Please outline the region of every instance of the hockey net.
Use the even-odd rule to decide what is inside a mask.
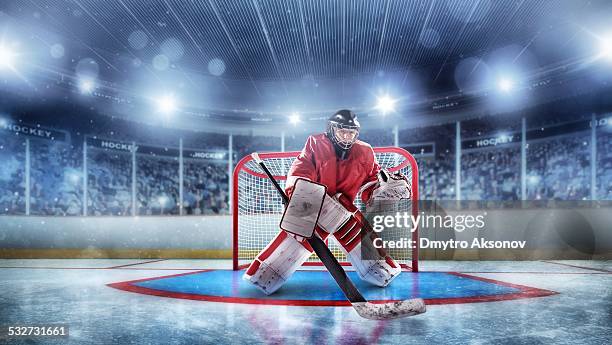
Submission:
[[[233,222],[233,270],[246,268],[279,232],[279,225],[283,212],[282,200],[272,184],[258,164],[249,155],[243,158],[236,166],[233,176],[232,208]],[[400,172],[406,176],[412,188],[412,200],[402,201],[401,209],[411,212],[416,216],[418,212],[418,170],[416,162],[413,156],[405,150],[397,147],[378,147],[374,149],[376,158],[381,167],[385,168],[392,172]],[[278,182],[284,188],[287,174],[293,162],[300,152],[280,152],[258,153]],[[405,268],[414,271],[418,271],[418,245],[408,249],[387,250],[389,254]],[[341,251],[333,236],[329,236],[327,242],[329,247],[340,263],[344,265],[349,265],[345,256]],[[398,230],[403,234],[397,234],[391,238],[411,238],[414,243],[418,244],[418,230],[411,233],[405,229]],[[320,261],[314,253],[304,265],[321,265]],[[359,197],[355,203],[364,212],[364,206]]]

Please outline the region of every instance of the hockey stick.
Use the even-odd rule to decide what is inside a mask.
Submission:
[[[322,239],[315,235],[307,240],[315,252],[359,315],[367,319],[380,320],[390,319],[410,316],[420,314],[426,312],[426,307],[424,301],[419,298],[387,303],[375,304],[367,301],[355,286],[337,260]],[[288,204],[289,199],[257,153],[252,153],[252,157],[264,171],[280,195],[285,205]]]

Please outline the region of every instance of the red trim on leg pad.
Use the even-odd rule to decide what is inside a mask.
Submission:
[[[348,197],[343,194],[341,194],[337,200],[342,206],[350,212],[354,212],[357,210],[358,210],[356,206],[354,204]]]
[[[336,238],[341,239],[345,237],[349,231],[353,230],[357,224],[357,220],[353,218],[351,218],[338,231],[334,234]]]
[[[319,227],[317,226],[315,229],[316,232],[322,240],[325,240],[329,235],[330,234]]]
[[[360,238],[359,234],[361,230],[360,225],[361,224],[357,224],[349,233],[345,235],[340,239],[337,238],[339,237],[336,237],[340,243],[342,245],[346,247],[350,242],[355,239],[356,236]]]
[[[304,237],[304,239],[300,241],[301,245],[306,249],[312,253],[314,251],[313,249],[307,240]]]
[[[247,271],[246,270],[246,275],[251,276],[259,269],[261,263],[259,260],[255,259],[249,267]]]
[[[387,256],[385,258],[386,263],[393,268],[397,268],[397,266],[393,259],[391,257]]]
[[[265,250],[257,257],[261,261],[265,261],[278,247],[285,239],[288,235],[285,231],[281,231]]]
[[[367,220],[363,214],[359,211],[358,211],[354,213],[354,217],[360,222],[364,224],[369,224]]]
[[[358,235],[354,237],[352,241],[351,241],[345,245],[343,245],[343,246],[348,253],[352,252],[357,245],[361,243],[361,236]]]

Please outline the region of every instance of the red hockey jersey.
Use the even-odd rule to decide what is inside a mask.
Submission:
[[[352,201],[355,199],[361,187],[368,182],[376,181],[380,167],[376,161],[372,147],[365,142],[357,140],[351,148],[347,158],[341,161],[337,158],[333,144],[323,132],[317,135],[309,136],[303,149],[290,168],[288,175],[288,186],[292,186],[296,178],[303,177],[327,186],[327,193],[331,196],[341,192]],[[366,202],[370,193],[361,196]]]

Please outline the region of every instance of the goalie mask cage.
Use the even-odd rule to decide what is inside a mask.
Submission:
[[[284,209],[281,198],[276,190],[259,165],[249,155],[240,160],[235,169],[233,175],[232,210],[233,222],[233,270],[246,268],[277,234],[280,230],[279,225]],[[402,210],[410,212],[416,217],[418,213],[418,170],[416,160],[408,151],[397,147],[378,147],[374,149],[377,161],[382,168],[386,168],[390,172],[400,172],[406,176],[412,190],[412,200],[403,201]],[[284,188],[287,174],[293,162],[300,153],[298,150],[291,152],[275,152],[259,153],[259,155],[280,185]],[[404,228],[395,230],[404,232],[390,238],[411,238],[414,244],[413,248],[387,250],[389,254],[405,268],[418,272],[418,229],[410,234],[409,230]],[[326,241],[331,251],[342,265],[350,265],[331,234]],[[304,265],[323,265],[314,252]],[[364,212],[364,206],[359,198],[354,203]]]

